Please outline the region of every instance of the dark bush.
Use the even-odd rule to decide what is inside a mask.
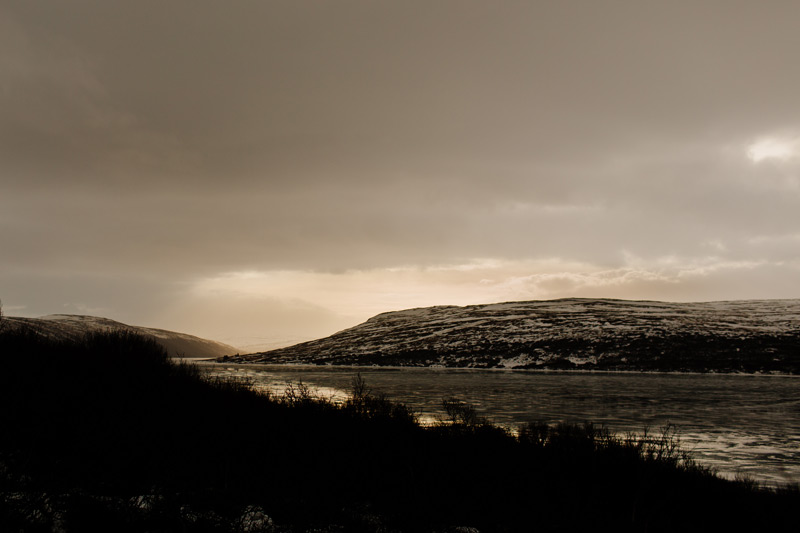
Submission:
[[[572,530],[659,531],[741,530],[746,529],[793,530],[794,509],[800,500],[797,490],[770,491],[745,482],[727,482],[695,464],[681,451],[671,427],[656,435],[618,437],[596,426],[530,424],[513,433],[480,420],[472,407],[454,398],[443,403],[447,418],[434,427],[421,427],[412,411],[374,392],[356,375],[350,397],[342,404],[320,396],[302,384],[291,384],[280,398],[257,392],[247,381],[208,380],[194,365],[172,363],[154,342],[124,332],[93,335],[72,343],[55,343],[26,330],[0,333],[3,368],[0,383],[0,531],[234,531],[456,531],[460,526],[489,531],[565,531]]]

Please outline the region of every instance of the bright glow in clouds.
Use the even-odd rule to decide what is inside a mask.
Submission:
[[[747,151],[747,157],[755,163],[770,159],[785,161],[792,159],[800,155],[800,137],[794,136],[775,136],[771,137],[764,137],[749,145]]]

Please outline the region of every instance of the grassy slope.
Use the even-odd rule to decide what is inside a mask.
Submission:
[[[659,442],[625,441],[588,427],[548,427],[532,424],[515,436],[475,419],[468,407],[450,402],[451,423],[432,428],[421,428],[409,410],[356,387],[350,401],[340,407],[314,397],[300,386],[281,399],[257,394],[245,384],[205,381],[192,366],[173,365],[155,342],[127,333],[88,336],[80,343],[55,343],[21,333],[0,335],[0,402],[0,530],[228,531],[454,531],[454,526],[471,526],[483,531],[565,531],[587,529],[620,531],[790,530],[800,496],[795,490],[769,491],[722,480],[686,460],[668,437]]]
[[[37,332],[41,336],[56,340],[69,341],[81,340],[85,334],[115,331],[124,331],[152,338],[172,356],[178,357],[209,358],[235,354],[239,351],[232,346],[187,334],[159,329],[128,325],[106,318],[82,315],[49,315],[41,318],[12,317],[3,317],[3,327],[7,329],[24,329]]]

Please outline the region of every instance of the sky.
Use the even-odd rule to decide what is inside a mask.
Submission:
[[[133,324],[181,331],[252,349],[323,337],[385,311],[432,305],[458,305],[568,297],[595,297],[689,301],[800,297],[800,1],[474,1],[468,0],[338,1],[78,0],[67,2],[1,0],[0,5],[0,297],[6,315],[91,314]]]

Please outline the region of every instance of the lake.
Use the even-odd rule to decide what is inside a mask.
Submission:
[[[345,397],[354,376],[360,372],[371,390],[412,407],[424,422],[432,422],[443,415],[441,400],[446,397],[456,397],[468,402],[493,423],[509,427],[536,420],[551,422],[594,422],[618,433],[637,432],[648,426],[652,435],[669,422],[677,427],[683,448],[691,451],[698,462],[715,468],[723,476],[733,478],[740,473],[770,484],[800,483],[800,379],[794,376],[706,374],[592,373],[425,368],[352,367],[259,365],[199,364],[212,375],[249,379],[260,389],[282,393],[288,383],[302,383],[324,395],[339,398]]]

